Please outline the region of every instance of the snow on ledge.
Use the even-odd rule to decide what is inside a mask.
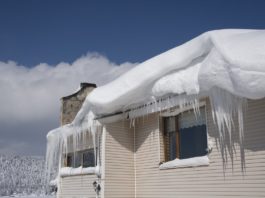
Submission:
[[[57,186],[58,184],[58,177],[54,178],[56,179],[50,181],[49,184],[51,186]]]
[[[79,175],[91,174],[95,174],[96,170],[96,168],[95,167],[91,167],[83,168],[81,166],[77,168],[68,167],[64,167],[60,169],[59,175],[62,177],[70,176]]]
[[[190,167],[205,166],[209,165],[209,160],[208,156],[203,156],[199,157],[195,157],[186,159],[177,159],[161,164],[159,168],[161,170],[175,168],[186,167]]]

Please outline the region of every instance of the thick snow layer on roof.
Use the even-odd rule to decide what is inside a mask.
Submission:
[[[229,29],[225,30],[219,30],[207,32],[184,44],[159,55],[140,64],[115,80],[105,85],[94,90],[87,98],[86,105],[90,106],[95,115],[103,115],[126,110],[136,104],[142,104],[167,95],[176,94],[196,94],[208,91],[215,87],[223,89],[237,96],[246,98],[255,99],[261,98],[265,96],[265,30],[248,30]]]

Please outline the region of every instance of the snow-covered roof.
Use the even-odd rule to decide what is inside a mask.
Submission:
[[[174,48],[150,59],[140,64],[115,80],[94,90],[87,98],[86,102],[90,109],[97,115],[104,115],[126,110],[137,104],[143,104],[168,95],[177,94],[196,94],[206,92],[214,87],[218,87],[227,91],[237,96],[254,99],[265,97],[265,30],[224,29],[226,30],[218,30],[207,32],[180,46]]]
[[[226,149],[223,143],[226,132],[231,136],[233,121],[233,115],[237,115],[238,121],[240,140],[241,144],[243,141],[243,109],[245,102],[245,98],[253,99],[257,99],[265,97],[265,30],[250,30],[228,29],[207,32],[182,45],[163,53],[140,64],[110,83],[95,89],[88,95],[82,107],[72,123],[51,131],[47,135],[47,142],[46,164],[49,176],[57,158],[57,162],[63,152],[67,153],[68,149],[67,136],[73,135],[76,141],[83,130],[88,130],[92,135],[95,149],[95,138],[103,131],[104,123],[94,118],[131,110],[127,116],[132,119],[138,116],[148,113],[149,106],[152,112],[167,109],[173,106],[179,106],[179,109],[184,110],[186,105],[192,105],[195,111],[199,106],[198,98],[208,96],[211,102],[212,114],[219,131],[221,144],[221,150]],[[144,107],[137,108],[142,105]]]

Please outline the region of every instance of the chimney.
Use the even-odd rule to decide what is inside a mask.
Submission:
[[[80,89],[76,92],[68,96],[62,97],[61,100],[61,119],[60,117],[61,122],[61,126],[72,122],[74,119],[76,115],[82,106],[83,102],[84,102],[87,95],[95,88],[96,88],[96,84],[83,82],[81,83],[80,84]]]

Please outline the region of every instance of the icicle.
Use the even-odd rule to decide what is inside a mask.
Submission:
[[[73,151],[75,157],[77,151],[84,149],[85,147],[94,148],[94,153],[96,165],[95,172],[100,177],[100,159],[99,157],[100,153],[99,149],[100,143],[100,138],[102,130],[102,125],[98,121],[94,120],[95,116],[91,111],[79,122],[75,122],[72,124],[65,125],[48,133],[47,138],[47,142],[46,161],[45,165],[46,169],[46,177],[45,175],[47,185],[51,179],[56,177],[56,173],[59,173],[62,163],[61,165],[63,155]],[[84,123],[88,123],[85,126]],[[89,140],[92,139],[92,141]]]
[[[243,110],[246,104],[246,99],[233,95],[228,92],[218,88],[216,88],[211,90],[209,95],[212,109],[212,116],[215,123],[217,125],[219,134],[221,151],[223,158],[224,166],[226,163],[227,159],[226,146],[228,150],[233,164],[233,147],[232,130],[234,126],[234,122],[233,118],[236,116],[238,119],[239,141],[241,154],[241,159],[242,171],[244,168],[244,152],[243,143],[244,139],[243,122]],[[228,141],[227,138],[227,132],[228,134]]]
[[[178,106],[181,110],[187,106],[192,106],[195,112],[199,112],[199,101],[200,95],[188,95],[190,96],[184,95],[178,95],[176,96],[169,96],[163,99],[156,99],[152,97],[150,102],[148,102],[143,105],[139,107],[126,107],[130,109],[128,113],[130,119],[147,115],[151,113],[167,110],[173,107],[174,107]]]
[[[135,118],[131,118],[130,121],[130,128],[135,127]]]
[[[161,150],[160,145],[161,141],[160,136],[160,127],[161,129],[160,122],[160,118],[161,117],[157,116],[158,130],[156,131],[157,135],[157,139],[158,143],[157,147],[158,149],[158,165],[161,161],[161,153],[160,148]]]

